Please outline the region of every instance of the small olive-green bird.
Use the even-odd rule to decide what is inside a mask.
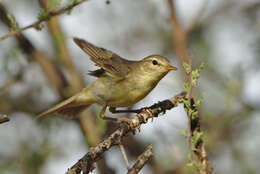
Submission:
[[[168,59],[159,55],[151,55],[139,61],[133,61],[127,60],[112,52],[103,48],[97,47],[90,43],[81,39],[74,38],[74,42],[85,52],[89,55],[91,59],[100,68],[94,71],[90,71],[89,75],[97,77],[96,81],[84,88],[78,93],[66,100],[58,104],[52,108],[38,115],[38,118],[54,113],[57,113],[69,117],[75,117],[88,106],[95,103],[103,107],[99,115],[102,119],[118,121],[127,121],[126,118],[116,118],[106,117],[105,114],[106,108],[109,107],[109,109],[112,113],[135,112],[139,112],[139,110],[116,110],[117,107],[129,107],[141,100],[151,92],[162,78],[171,70],[177,70],[177,68],[172,66],[171,65]]]

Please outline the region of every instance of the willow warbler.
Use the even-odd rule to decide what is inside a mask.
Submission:
[[[38,118],[54,113],[57,113],[69,117],[75,117],[88,106],[95,103],[103,107],[100,113],[102,119],[118,121],[125,121],[125,118],[116,118],[106,117],[105,114],[106,108],[109,107],[109,110],[113,113],[133,112],[137,112],[140,110],[116,110],[117,107],[128,107],[136,103],[141,100],[151,92],[162,78],[171,70],[177,70],[177,68],[172,66],[167,58],[159,55],[151,55],[139,61],[132,61],[125,59],[110,51],[96,46],[88,42],[78,38],[74,38],[74,42],[86,53],[88,54],[90,58],[100,68],[94,71],[90,71],[89,75],[97,77],[97,80],[84,88],[78,93],[69,98],[46,111],[38,115]]]

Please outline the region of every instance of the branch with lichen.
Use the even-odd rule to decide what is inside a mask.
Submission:
[[[138,174],[139,172],[152,156],[153,154],[152,149],[152,145],[150,144],[143,153],[139,156],[138,157],[136,162],[133,166],[133,167],[128,170],[127,174]]]
[[[21,28],[18,28],[18,25],[16,21],[15,20],[14,16],[10,14],[9,16],[9,20],[11,20],[13,25],[13,31],[1,37],[0,38],[0,42],[8,38],[19,34],[25,30],[32,28],[39,29],[43,28],[42,27],[41,24],[46,21],[47,21],[51,18],[55,16],[61,15],[62,14],[66,12],[70,12],[75,6],[77,6],[82,3],[88,0],[78,0],[80,1],[74,0],[71,4],[66,7],[53,11],[51,11],[47,13],[42,9],[39,14],[38,19],[39,20],[31,24]]]
[[[183,66],[188,77],[188,81],[184,85],[185,90],[187,91],[187,95],[185,100],[184,101],[185,111],[187,112],[188,118],[188,130],[187,135],[185,132],[184,134],[188,139],[189,145],[191,152],[189,156],[189,163],[186,165],[188,166],[196,169],[199,174],[211,174],[213,169],[212,166],[208,160],[207,153],[205,149],[205,147],[203,137],[204,133],[201,130],[200,120],[201,120],[198,110],[198,109],[202,102],[204,97],[203,93],[200,98],[196,101],[193,96],[192,93],[192,87],[196,87],[200,74],[204,67],[204,66],[203,62],[198,69],[196,69],[192,70],[191,64],[192,63],[188,64],[184,62]]]
[[[65,173],[68,174],[79,174],[82,170],[83,174],[87,174],[88,173],[94,169],[94,163],[101,159],[103,154],[111,148],[111,147],[119,145],[122,141],[122,139],[137,129],[141,129],[140,128],[141,125],[147,123],[148,120],[157,117],[160,113],[164,113],[167,111],[179,105],[177,104],[183,103],[184,100],[186,96],[186,92],[183,92],[174,97],[170,99],[159,102],[149,107],[142,109],[142,111],[134,116],[134,117],[129,120],[131,120],[130,124],[120,124],[118,129],[115,131],[102,142],[95,146],[91,148],[89,152],[84,156]]]

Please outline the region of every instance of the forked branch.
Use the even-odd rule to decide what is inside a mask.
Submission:
[[[68,174],[80,174],[81,171],[83,171],[83,174],[87,174],[88,173],[94,169],[94,163],[98,161],[101,158],[105,151],[107,151],[112,147],[120,144],[123,138],[133,132],[135,133],[135,130],[140,128],[141,125],[147,123],[148,119],[152,119],[155,117],[159,117],[157,116],[161,113],[165,113],[167,111],[179,105],[177,104],[183,103],[183,102],[186,97],[186,92],[183,92],[170,99],[159,102],[149,107],[143,109],[140,113],[135,115],[131,120],[131,124],[120,124],[119,128],[115,131],[102,142],[97,145],[97,146],[90,148],[90,151],[84,156],[65,173]]]

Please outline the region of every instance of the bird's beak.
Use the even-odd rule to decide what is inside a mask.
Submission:
[[[169,71],[173,70],[176,71],[178,69],[176,67],[169,65],[171,66],[161,66],[161,68]]]

